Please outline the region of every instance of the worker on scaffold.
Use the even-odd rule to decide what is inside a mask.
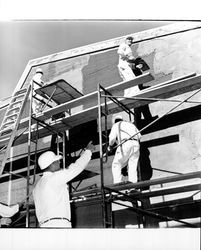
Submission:
[[[125,121],[121,115],[116,115],[113,119],[112,124],[113,122],[113,125],[111,131],[109,135],[109,151],[116,142],[118,146],[119,145],[116,150],[112,165],[113,182],[116,183],[122,182],[123,180],[122,168],[128,165],[128,180],[133,183],[137,182],[138,178],[137,173],[137,169],[140,152],[140,146],[139,141],[141,137],[141,135],[135,125],[130,122]]]
[[[43,73],[43,72],[41,68],[37,68],[36,71],[35,75],[34,75],[32,80],[33,82],[32,81],[33,87],[33,92],[32,96],[33,94],[32,105],[32,110],[33,114],[34,114],[42,112],[42,108],[44,104],[43,103],[43,98],[35,92],[36,90],[37,89],[43,86],[44,84],[43,79],[42,81]]]
[[[134,60],[133,51],[132,53],[131,45],[133,41],[133,38],[131,37],[127,37],[125,40],[125,42],[121,44],[120,45],[117,52],[119,55],[119,60],[118,67],[120,75],[123,80],[123,81],[127,81],[131,80],[135,78],[135,76],[132,69],[132,60]],[[124,96],[126,96],[127,97],[136,95],[140,90],[138,86],[134,86],[124,91]]]
[[[117,52],[119,55],[119,60],[118,67],[119,73],[123,81],[128,81],[133,79],[140,74],[142,74],[141,68],[144,66],[136,60],[135,61],[131,47],[133,41],[133,37],[127,37],[124,42],[120,45]],[[135,123],[138,127],[139,128],[138,124],[140,124],[141,116],[142,113],[147,122],[151,122],[157,117],[152,117],[150,110],[148,105],[143,105],[145,106],[139,107],[134,109],[135,113]],[[139,94],[142,89],[147,88],[142,86],[142,84],[140,85],[134,86],[130,88],[126,89],[125,88],[124,95],[126,97],[133,97],[138,94]],[[135,73],[139,73],[137,74],[135,76]]]

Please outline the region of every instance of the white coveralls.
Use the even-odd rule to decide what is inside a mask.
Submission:
[[[122,176],[121,170],[124,166],[128,165],[128,180],[133,183],[137,182],[137,168],[140,151],[139,153],[140,146],[139,141],[141,134],[139,133],[133,138],[129,140],[117,147],[114,158],[112,164],[113,183],[118,183],[123,181],[123,174]],[[124,121],[120,121],[120,122],[115,123],[112,128],[109,137],[109,145],[112,146],[115,142],[120,143],[125,139],[127,139],[139,132],[135,125],[129,122]]]
[[[41,78],[42,78],[42,74],[40,73],[36,73],[33,78],[33,91],[32,106],[32,110],[33,114],[35,114],[41,112],[42,110],[43,103],[41,102],[42,101],[43,99],[40,95],[36,94],[35,90],[43,86],[44,83],[43,82]],[[36,99],[33,97],[37,97],[38,98]],[[39,100],[38,100],[37,99],[39,99]],[[42,100],[40,101],[39,101],[40,100]]]
[[[131,80],[135,78],[135,76],[132,70],[131,65],[128,61],[128,59],[133,58],[133,54],[131,49],[130,46],[125,43],[122,43],[119,47],[117,52],[119,55],[119,60],[118,67],[120,75],[123,80],[123,81],[127,81]],[[124,96],[126,97],[130,97],[136,95],[140,91],[138,86],[134,86],[124,91]]]
[[[67,169],[63,169],[55,172],[44,172],[43,175],[36,185],[33,191],[34,202],[36,209],[36,215],[40,225],[40,227],[51,228],[71,228],[71,216],[69,196],[68,188],[66,184],[76,176],[82,172],[89,162],[92,154],[90,150],[86,150],[82,155],[76,162],[71,164]]]
[[[19,211],[19,204],[18,204],[11,206],[7,206],[0,203],[0,216],[4,217],[0,219],[0,228],[3,225],[9,225],[11,222],[10,216],[11,217]]]
[[[11,218],[9,217],[11,217],[19,211],[19,204],[18,204],[11,206],[7,206],[0,203],[0,216],[5,217]]]

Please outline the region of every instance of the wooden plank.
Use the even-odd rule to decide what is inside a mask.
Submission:
[[[174,182],[186,180],[190,179],[201,178],[201,171],[196,171],[198,172],[193,172],[185,174],[178,175],[160,178],[155,179],[151,180],[138,182],[137,183],[133,183],[127,182],[129,183],[124,183],[108,185],[107,188],[119,191],[133,189],[139,189],[145,187],[149,187],[153,185],[156,185],[161,184]],[[96,189],[79,192],[76,192],[71,195],[74,197],[89,195],[92,193],[99,193],[101,192],[100,188],[96,188]]]
[[[36,117],[41,121],[43,121],[49,118],[53,115],[60,113],[73,108],[81,106],[79,105],[89,104],[92,102],[96,102],[97,104],[97,91],[90,93],[74,100],[65,103],[52,108],[45,111],[41,114]],[[130,81],[124,82],[125,81],[110,86],[105,89],[109,91],[113,94],[119,91],[121,91],[127,88],[152,81],[154,79],[152,75],[150,73],[146,73],[146,74],[141,75]],[[19,127],[20,129],[25,128],[28,126],[28,118],[23,118]]]
[[[188,197],[172,200],[161,202],[150,204],[149,209],[149,210],[160,209],[164,208],[165,207],[171,207],[173,205],[177,206],[185,204],[191,204],[195,202],[201,202],[201,199],[200,201],[196,200],[195,201],[191,195],[190,197]]]
[[[166,188],[158,190],[149,191],[138,193],[135,195],[134,193],[135,198],[137,198],[141,199],[155,197],[160,196],[173,194],[180,193],[188,192],[192,191],[201,190],[201,184],[194,184],[190,185],[182,186],[178,187]],[[132,198],[132,195],[131,196]]]
[[[174,82],[173,83],[149,90],[141,91],[142,92],[135,97],[150,98],[156,97],[161,98],[167,98],[200,88],[201,86],[201,75],[199,75],[194,77]],[[98,106],[93,106],[93,107],[83,110],[63,119],[58,120],[51,123],[52,128],[59,131],[64,131],[69,129],[73,127],[87,122],[98,118]],[[139,100],[127,99],[125,98],[120,101],[129,108],[133,108],[150,103],[155,101],[153,100],[141,101]],[[117,113],[123,110],[111,101],[108,104],[108,114]],[[43,128],[39,130],[39,138],[41,138],[50,135],[51,131],[48,130]],[[15,143],[15,145],[25,142],[27,137],[25,132]],[[26,127],[28,123],[26,119],[24,123],[20,124],[20,128]],[[45,113],[41,116],[37,116],[43,121]],[[60,105],[56,113],[61,112]],[[61,104],[64,106],[66,104]],[[67,102],[66,108],[68,104]],[[83,98],[85,97],[80,97]]]
[[[172,83],[178,81],[186,79],[192,77],[196,76],[196,73],[194,72],[189,74],[188,74],[181,77],[174,78],[168,81],[157,84],[153,86],[149,87],[149,90],[160,87],[161,86]],[[146,89],[145,90],[146,92]]]
[[[40,120],[45,120],[55,114],[66,111],[66,110],[70,109],[83,105],[89,104],[95,102],[97,106],[97,96],[98,92],[96,91],[91,93],[90,93],[74,100],[70,101],[50,109],[49,109],[41,114],[43,115],[39,115],[36,117]],[[144,74],[135,78],[135,79],[128,81],[124,81],[110,86],[106,88],[104,88],[112,94],[116,94],[115,93],[134,86],[152,81],[153,80],[154,80],[153,76],[149,73],[145,73],[147,74]]]
[[[135,96],[138,97],[142,97],[144,98],[149,97],[153,97],[168,98],[176,93],[176,94],[180,94],[193,89],[200,87],[201,83],[201,75],[198,76],[190,79],[188,79],[184,80],[160,87],[161,88],[156,88],[149,91],[143,92]],[[97,118],[98,114],[98,106],[95,106],[77,113],[69,117],[63,119],[63,121],[69,128],[77,125]],[[124,99],[121,100],[123,104],[124,104],[129,108],[134,108],[141,105],[142,101],[141,103],[139,100]],[[123,110],[115,104],[109,100],[108,105],[108,110],[109,114],[114,113],[121,111]],[[151,102],[150,100],[146,101],[143,101],[143,105],[144,105]],[[60,128],[58,127],[60,126],[55,124],[55,128]]]
[[[135,191],[130,193],[129,196],[130,197],[131,197],[134,199],[138,199],[140,200],[148,198],[161,196],[182,193],[194,191],[201,190],[201,184],[192,184],[190,185],[186,185],[174,187],[164,188],[148,191],[150,190],[142,191]],[[121,199],[117,195],[117,198],[115,199]],[[126,199],[127,198],[122,197],[122,199]],[[115,189],[111,189],[112,192]],[[120,195],[121,191],[119,194]]]
[[[159,87],[155,86],[155,88],[149,88],[141,91],[136,97],[140,98],[141,97],[145,98],[148,97],[148,98],[153,97],[168,98],[174,95],[175,92],[177,94],[183,93],[182,91],[178,91],[183,89],[186,87],[191,86],[195,84],[199,84],[196,88],[200,87],[199,85],[201,81],[201,75],[192,78],[184,79],[183,79],[179,81],[173,82],[169,84],[163,84],[163,86],[162,87],[159,83]],[[42,114],[42,115],[36,117],[40,120],[44,120],[48,118],[53,114],[59,113],[71,108],[84,104],[86,104],[97,99],[97,91],[90,94],[56,107],[54,109],[50,109]],[[118,91],[126,89],[137,84],[138,80],[139,81],[143,79],[139,77],[127,82],[122,82],[119,84],[113,85],[105,89],[112,93],[113,94]],[[123,99],[121,100],[125,105],[129,105],[133,108],[141,105],[139,99],[138,101],[134,100]],[[144,105],[151,102],[150,100],[148,101],[143,101],[143,105]],[[107,103],[112,103],[108,105],[113,106],[112,104],[113,103],[109,102]],[[150,75],[146,75],[147,79]],[[173,91],[174,93],[169,93]],[[83,112],[85,112],[84,109]]]
[[[139,191],[131,192],[129,195],[129,197],[142,200],[143,199],[156,197],[160,196],[176,194],[181,193],[189,192],[194,191],[201,190],[201,184],[190,184],[192,185],[188,185],[177,187],[164,188],[156,190],[148,191]],[[98,195],[101,195],[101,190],[97,188],[95,189],[84,191],[80,191],[72,193],[71,196],[73,198],[79,198],[80,196],[85,197],[94,197],[96,200]],[[121,190],[117,190],[116,188],[110,188],[112,189],[110,190],[115,192],[115,190],[120,192],[119,194],[124,190],[128,190],[125,188]],[[106,193],[109,193],[109,190],[106,189]],[[121,199],[119,198],[117,197],[117,199]],[[94,195],[95,193],[96,195],[96,196]]]

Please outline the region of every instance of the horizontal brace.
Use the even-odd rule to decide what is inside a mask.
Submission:
[[[179,103],[184,101],[181,101],[183,100],[171,99],[155,98],[137,97],[131,97],[121,96],[117,96],[113,95],[113,97],[118,98],[122,98],[134,100],[146,100],[157,101],[172,102],[177,102]],[[185,100],[184,102],[186,103],[195,104],[201,104],[201,102],[197,101],[191,101]],[[110,98],[110,96],[108,95],[102,95],[102,97],[106,97]]]

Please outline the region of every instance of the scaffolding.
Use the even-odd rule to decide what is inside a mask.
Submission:
[[[143,215],[146,215],[155,218],[161,219],[165,221],[176,221],[189,227],[197,227],[192,224],[169,216],[166,216],[143,209],[138,207],[138,200],[143,204],[142,199],[146,197],[141,191],[137,191],[135,190],[133,195],[129,195],[124,192],[121,192],[113,187],[109,187],[104,185],[104,171],[103,166],[105,162],[104,157],[107,159],[108,138],[107,133],[108,130],[107,125],[107,116],[109,115],[108,108],[108,99],[115,103],[116,105],[129,114],[129,118],[131,121],[131,115],[135,116],[135,114],[125,105],[117,99],[127,99],[126,97],[118,96],[113,95],[102,86],[99,83],[98,88],[98,121],[99,133],[100,155],[101,186],[102,205],[103,219],[103,227],[112,227],[112,210],[110,210],[111,215],[108,215],[107,202],[122,205],[121,203],[116,202],[115,199],[126,200],[131,201],[132,207],[125,205],[124,206],[131,209],[138,214],[143,216],[141,219],[139,215],[138,227],[140,227],[140,221],[143,221],[143,224],[146,228],[146,222],[144,219]],[[201,91],[199,88],[197,91],[181,101],[177,100],[178,104],[163,115],[140,130],[138,133],[140,133],[159,120],[164,116],[168,114],[181,105],[186,102],[190,102],[189,99],[190,99],[199,92]],[[185,187],[179,188],[174,188],[168,193],[176,193],[188,191],[193,190],[201,190],[201,184],[195,184],[193,185],[189,185]],[[122,185],[122,191],[127,190],[138,187],[138,190],[144,186],[150,187],[151,182],[146,181],[139,183],[137,185],[129,183],[126,188],[126,185]],[[169,181],[182,180],[190,178],[197,178],[201,177],[201,172],[197,172],[192,174],[188,175],[179,174],[179,178],[169,178]],[[129,99],[140,100],[144,101],[145,100],[166,101],[165,99],[149,98],[137,97],[127,98]],[[119,143],[115,148],[116,148],[124,143],[128,140],[133,138],[138,134],[134,134],[130,138]],[[158,183],[162,184],[167,181],[168,183],[168,177],[162,180],[158,180]],[[102,117],[104,117],[104,133],[103,134],[102,121]],[[157,194],[165,194],[164,190],[159,190]],[[147,193],[147,198],[151,197],[151,192]],[[106,150],[105,155],[103,152],[103,145]],[[112,197],[112,193],[116,193],[116,197]],[[103,142],[103,138],[105,139]],[[175,100],[172,101],[175,102]]]
[[[130,109],[156,101],[170,101],[178,103],[175,107],[167,112],[164,116],[171,112],[177,107],[184,103],[193,103],[198,104],[198,102],[189,101],[191,97],[200,91],[200,86],[201,76],[192,74],[159,84],[142,91],[137,96],[128,98],[116,95],[118,92],[130,87],[151,81],[154,78],[149,73],[138,77],[130,81],[118,83],[106,88],[99,84],[97,91],[84,96],[80,95],[76,90],[76,95],[66,101],[66,97],[61,97],[62,93],[67,94],[73,89],[68,85],[67,91],[63,91],[63,86],[67,85],[63,80],[61,85],[59,80],[44,87],[38,89],[38,93],[47,99],[47,106],[52,99],[57,105],[50,108],[37,115],[32,115],[32,99],[31,99],[28,119],[24,119],[19,125],[20,129],[28,127],[28,133],[23,133],[15,139],[15,144],[19,145],[27,141],[28,143],[27,183],[26,200],[26,227],[30,227],[30,221],[29,186],[34,184],[36,172],[36,160],[38,153],[37,145],[39,139],[56,132],[56,134],[63,139],[63,155],[66,155],[65,150],[65,131],[77,125],[83,124],[94,119],[98,119],[100,156],[100,178],[101,188],[94,188],[89,191],[80,191],[72,193],[72,198],[84,196],[90,199],[92,193],[101,197],[102,203],[103,227],[114,227],[112,209],[108,209],[107,203],[111,208],[111,203],[118,203],[117,200],[125,200],[129,201],[134,205],[130,208],[136,213],[139,214],[138,219],[138,228],[142,221],[146,228],[145,216],[149,216],[166,221],[173,220],[177,221],[189,227],[194,227],[194,225],[170,216],[165,216],[155,212],[152,212],[138,205],[139,201],[142,205],[142,200],[159,195],[171,194],[181,192],[196,191],[201,189],[201,184],[195,184],[189,185],[182,187],[177,187],[152,191],[141,191],[125,193],[124,190],[140,189],[144,187],[150,187],[151,185],[162,184],[186,179],[201,178],[201,172],[177,175],[172,177],[160,178],[156,180],[142,181],[134,184],[128,183],[119,186],[115,185],[105,185],[104,180],[104,164],[108,158],[107,150],[104,152],[107,148],[108,138],[108,115],[122,111],[127,112],[131,120],[134,114]],[[169,100],[165,99],[180,93],[184,93],[193,90],[197,90],[183,101],[177,100]],[[91,103],[96,100],[96,105],[73,114],[69,110],[80,105]],[[46,120],[68,110],[68,114],[63,117],[47,123]],[[33,181],[30,183],[30,166],[34,163]],[[140,132],[146,129],[154,123],[158,122],[162,116],[143,128]],[[34,159],[31,158],[32,150],[32,144],[34,144]],[[102,127],[102,117],[104,117],[104,130]],[[66,165],[64,156],[63,166]],[[62,102],[58,101],[63,98]],[[116,192],[116,195],[111,194]]]

